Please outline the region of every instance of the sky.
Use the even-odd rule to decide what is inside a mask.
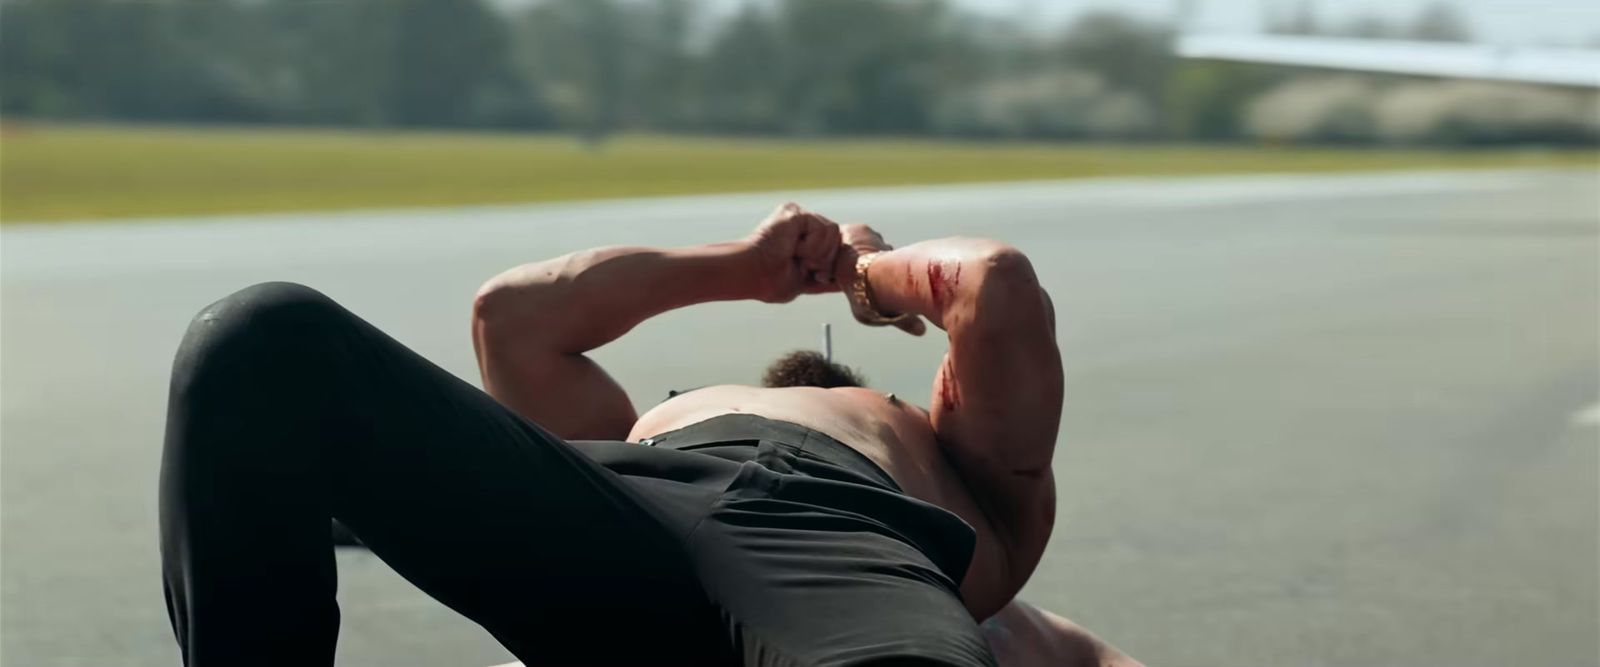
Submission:
[[[1454,0],[1450,3],[1461,10],[1479,41],[1508,46],[1557,45],[1580,45],[1600,40],[1600,0]],[[1088,9],[1108,8],[1167,18],[1175,14],[1179,0],[955,0],[956,4],[986,13],[1010,15],[1022,12],[1046,22],[1064,22]],[[1298,6],[1301,0],[1192,0],[1194,13],[1188,29],[1193,32],[1247,33],[1259,31],[1267,7],[1286,13]],[[1379,16],[1392,21],[1408,21],[1435,0],[1313,0],[1317,17],[1335,25],[1357,16]]]
[[[1600,0],[1310,0],[1319,19],[1336,26],[1356,17],[1375,16],[1396,22],[1408,22],[1429,5],[1441,2],[1458,7],[1466,18],[1477,41],[1502,46],[1600,46]],[[1064,24],[1085,11],[1104,8],[1164,18],[1173,17],[1180,0],[948,0],[954,4],[983,13],[1008,16],[1028,15],[1031,24],[1045,26]],[[1308,0],[1188,0],[1194,7],[1189,32],[1259,33],[1268,10],[1286,14]],[[710,5],[726,12],[744,3],[764,0],[711,0]],[[526,5],[536,0],[490,0],[502,6]]]

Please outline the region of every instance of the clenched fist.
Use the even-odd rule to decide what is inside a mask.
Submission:
[[[787,303],[800,295],[836,292],[839,288],[835,281],[835,261],[842,245],[839,225],[824,217],[808,211],[793,203],[787,203],[780,206],[759,225],[746,240],[757,266],[753,278],[758,299],[768,303]]]

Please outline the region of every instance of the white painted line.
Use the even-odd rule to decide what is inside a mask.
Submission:
[[[1572,424],[1578,426],[1600,426],[1600,401],[1589,407],[1574,414],[1571,420]]]

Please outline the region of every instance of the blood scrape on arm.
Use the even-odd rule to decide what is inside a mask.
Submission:
[[[1008,600],[1035,569],[1054,522],[1054,486],[1051,465],[1062,407],[1063,381],[1060,354],[1055,341],[1053,309],[1027,257],[1013,247],[991,240],[953,238],[929,241],[886,252],[870,265],[867,277],[873,304],[885,313],[915,313],[948,333],[949,349],[936,372],[930,405],[930,422],[946,455],[980,506],[1003,547],[1005,571],[989,584],[962,587],[974,609],[993,611]]]

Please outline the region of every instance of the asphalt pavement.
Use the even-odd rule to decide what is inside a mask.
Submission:
[[[480,281],[511,265],[599,244],[682,245],[740,237],[779,202],[791,198],[841,220],[873,223],[895,244],[948,235],[996,237],[1025,249],[1055,300],[1067,372],[1066,404],[1056,463],[1060,505],[1055,536],[1024,597],[1085,624],[1137,657],[1157,665],[1592,665],[1600,663],[1600,248],[1600,182],[1595,171],[1505,171],[1075,181],[685,197],[566,204],[7,226],[0,234],[0,664],[24,666],[177,665],[158,578],[155,486],[170,358],[189,319],[203,304],[256,281],[293,280],[317,287],[450,371],[477,382],[466,324],[470,298]],[[833,322],[835,356],[902,397],[927,397],[943,341],[854,326],[841,297],[809,297],[788,305],[715,304],[664,315],[594,355],[647,407],[675,387],[756,380],[763,363],[787,349],[817,347],[821,323]],[[419,593],[367,553],[340,555],[342,626],[338,664],[479,667],[510,659],[485,632]],[[620,642],[639,619],[611,618]]]

